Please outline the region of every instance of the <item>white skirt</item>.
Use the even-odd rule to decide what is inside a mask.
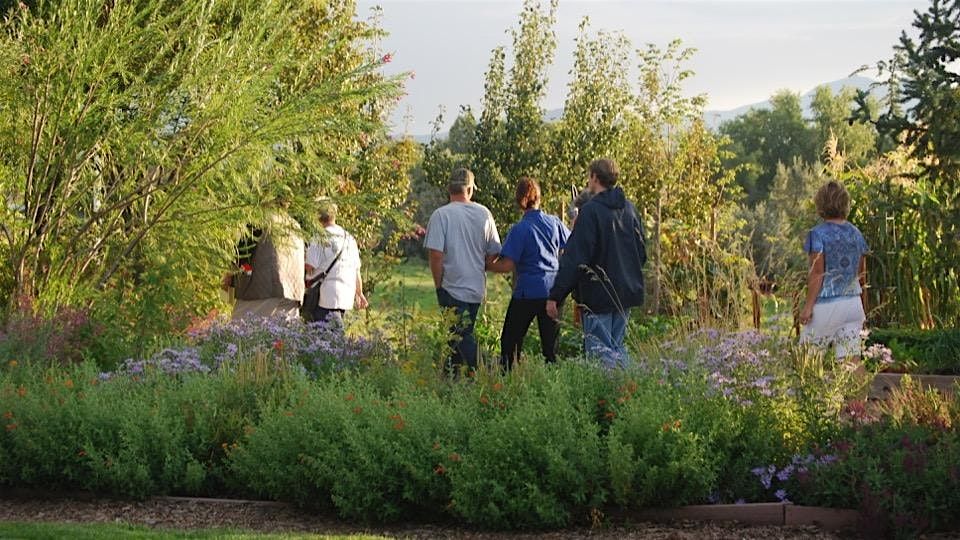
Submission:
[[[813,345],[826,348],[832,345],[838,358],[861,356],[861,339],[860,335],[865,321],[865,315],[860,296],[850,296],[824,303],[815,304],[811,321],[802,328],[800,336],[800,343]]]

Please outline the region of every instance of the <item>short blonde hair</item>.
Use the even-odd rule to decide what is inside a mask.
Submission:
[[[851,205],[851,199],[846,189],[838,181],[832,180],[821,187],[817,192],[814,198],[814,202],[819,216],[825,219],[846,219],[849,214]]]

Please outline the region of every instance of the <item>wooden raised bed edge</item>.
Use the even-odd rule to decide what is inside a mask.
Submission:
[[[650,509],[629,513],[632,518],[647,521],[675,521],[679,520],[702,521],[733,521],[753,525],[792,526],[817,526],[826,530],[845,530],[858,528],[861,515],[855,510],[802,506],[786,503],[749,503],[739,504],[696,505],[665,509]]]

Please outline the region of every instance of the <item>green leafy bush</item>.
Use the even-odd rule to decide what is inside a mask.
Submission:
[[[881,344],[890,348],[895,362],[900,365],[909,367],[909,372],[931,374],[960,375],[960,329],[943,329],[931,330],[909,329],[874,329],[867,338],[867,344]]]
[[[574,392],[563,372],[583,373],[582,366],[565,366],[561,369],[541,371],[542,377],[531,380],[516,378],[523,390],[514,395],[481,394],[477,400],[484,420],[472,430],[466,449],[450,473],[452,479],[454,511],[468,522],[487,527],[531,528],[565,526],[578,516],[587,516],[587,509],[599,506],[605,499],[603,458],[592,395],[587,404],[583,395]]]

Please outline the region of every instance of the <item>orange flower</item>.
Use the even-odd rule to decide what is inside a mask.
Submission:
[[[9,367],[12,368],[17,367],[18,363],[18,361],[14,360],[10,360],[8,363]]]
[[[612,411],[609,411],[605,413],[604,417],[609,420],[611,420],[616,417],[616,413]]]
[[[13,418],[14,415],[12,411],[8,411],[3,414],[3,418],[8,420]]]
[[[64,382],[64,386],[69,389],[72,389],[74,386],[72,379],[68,379]]]
[[[454,452],[449,454],[448,459],[452,462],[459,462],[461,461],[461,457],[458,453]]]
[[[6,424],[6,431],[10,432],[16,429],[18,426],[16,423]]]
[[[405,426],[405,422],[401,419],[399,420],[393,425],[393,429],[398,430],[398,431],[403,430]]]
[[[295,414],[291,411],[285,411],[284,414],[286,416],[291,417]]]
[[[603,407],[605,406],[607,402],[603,399],[599,399],[597,403],[599,405],[597,406]]]
[[[353,408],[352,411],[354,414],[361,414],[363,409],[359,406],[357,406]]]
[[[480,403],[484,405],[486,405],[490,402],[489,401],[486,395],[481,395],[480,399]]]
[[[22,386],[19,386],[17,390],[18,395],[22,398],[23,396],[24,398],[27,393],[27,391],[25,387],[21,385]]]
[[[349,402],[349,401],[353,401],[355,398],[353,394],[351,393],[349,394],[347,394],[344,399]]]
[[[492,388],[494,391],[498,391],[502,390],[503,386],[502,383],[498,382],[492,386]]]

